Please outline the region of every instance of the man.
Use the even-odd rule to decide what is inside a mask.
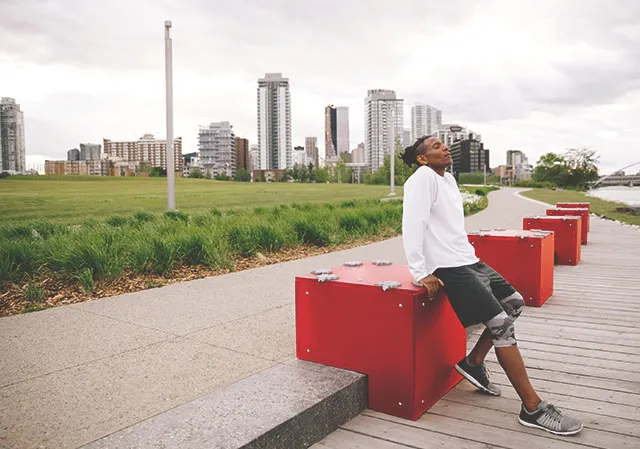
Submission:
[[[531,385],[515,338],[514,321],[520,314],[524,306],[523,297],[492,268],[479,261],[465,231],[462,199],[454,177],[444,169],[453,163],[448,147],[439,139],[426,135],[416,141],[413,146],[406,148],[403,159],[408,165],[418,164],[419,168],[406,182],[404,187],[403,238],[404,249],[413,278],[427,289],[429,298],[433,298],[440,288],[444,289],[455,312],[464,328],[482,322],[486,327],[472,351],[455,366],[456,370],[475,386],[489,395],[500,396],[500,389],[489,380],[483,360],[493,346],[499,362],[522,401],[518,422],[526,426],[542,429],[558,435],[572,435],[582,431],[583,422],[560,411],[551,404],[541,400]]]

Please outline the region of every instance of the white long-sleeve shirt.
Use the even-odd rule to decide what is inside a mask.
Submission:
[[[438,268],[466,266],[478,262],[474,248],[469,242],[464,226],[464,212],[462,198],[454,177],[448,172],[442,177],[429,167],[423,165],[405,182],[404,189],[402,232],[404,249],[411,274],[416,282],[431,274]]]

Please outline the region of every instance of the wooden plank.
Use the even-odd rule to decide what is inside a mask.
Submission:
[[[550,315],[544,316],[525,316],[518,320],[518,324],[523,323],[529,325],[535,325],[544,324],[558,326],[573,329],[577,329],[581,331],[587,331],[590,333],[597,333],[605,338],[609,337],[616,338],[623,334],[629,339],[640,342],[640,330],[636,327],[631,327],[593,323],[585,324],[574,321],[569,321]]]
[[[541,355],[542,358],[532,356],[531,351],[523,352],[523,358],[527,369],[532,368],[548,371],[554,371],[560,373],[576,374],[604,380],[606,381],[611,379],[625,381],[638,384],[640,375],[636,372],[623,371],[619,371],[615,369],[587,366],[577,363],[569,363],[561,361],[556,361],[546,358],[552,354]],[[487,360],[497,362],[495,354],[491,353],[487,356]]]
[[[396,443],[384,440],[342,429],[338,429],[330,434],[316,445],[310,447],[313,449],[322,449],[326,448],[333,449],[405,449],[412,446]]]
[[[596,387],[555,381],[551,379],[532,379],[532,383],[536,391],[543,393],[560,394],[576,397],[629,406],[636,409],[640,403],[640,393],[617,392]],[[491,381],[504,388],[512,388],[511,384],[505,373],[497,372],[492,372]]]
[[[553,316],[562,316],[569,315],[575,317],[596,318],[600,319],[628,321],[635,323],[640,319],[640,310],[615,311],[615,310],[605,313],[600,310],[587,307],[582,304],[576,305],[547,301],[542,308],[527,308],[525,311],[526,315],[538,313]]]
[[[374,412],[365,411],[362,417],[357,418],[360,422],[356,429],[370,435],[387,437],[394,441],[401,441],[406,444],[417,447],[449,447],[453,448],[464,447],[500,447],[538,449],[584,449],[583,445],[574,443],[572,439],[559,440],[546,437],[546,432],[539,432],[535,434],[522,432],[518,430],[489,426],[469,420],[463,420],[441,415],[426,413],[417,421],[410,421]],[[432,437],[435,433],[447,435],[452,440],[451,444],[441,445],[439,441],[432,441]],[[458,446],[456,439],[464,441],[466,445]],[[511,420],[516,420],[516,415],[512,414]]]
[[[555,320],[569,321],[579,323],[583,327],[588,327],[589,324],[595,324],[611,326],[615,326],[619,328],[629,328],[632,332],[637,329],[637,325],[640,315],[636,317],[630,314],[623,316],[624,312],[620,311],[614,311],[621,316],[616,316],[609,313],[603,313],[602,311],[589,313],[581,313],[577,310],[567,307],[566,310],[552,310],[554,311],[536,309],[538,310],[526,309],[520,318],[551,318]]]
[[[534,323],[523,320],[516,323],[516,331],[518,335],[523,334],[528,334],[550,336],[560,339],[587,341],[598,343],[601,342],[617,343],[620,347],[627,347],[640,348],[640,341],[637,341],[637,337],[621,332],[616,334],[612,332],[584,329],[544,323]]]
[[[523,426],[518,423],[514,412],[508,412],[496,410],[469,404],[453,403],[446,400],[441,400],[426,413],[447,416],[466,421],[471,421],[499,429],[507,429],[531,435],[540,435],[541,431]],[[602,430],[591,428],[568,439],[572,442],[592,447],[605,448],[640,448],[640,438],[613,433]],[[546,434],[547,437],[556,440],[567,441],[567,437],[558,436],[551,434]]]
[[[636,421],[629,419],[625,419],[594,413],[590,411],[576,410],[573,405],[565,402],[565,397],[559,396],[554,396],[551,401],[561,409],[572,413],[576,416],[585,421],[585,427],[620,434],[636,437],[640,438],[640,427]],[[474,405],[502,411],[514,414],[519,413],[521,401],[515,397],[515,392],[511,395],[504,391],[502,396],[498,397],[490,397],[481,393],[474,389],[470,384],[463,382],[449,392],[443,399],[457,403]]]
[[[640,355],[640,348],[635,347],[623,346],[616,344],[612,344],[566,338],[561,339],[533,333],[521,331],[516,322],[517,342],[547,343],[554,347],[561,346],[572,348],[592,349],[600,352],[600,358],[618,360],[618,356],[623,361],[628,360],[625,355]],[[478,330],[470,333],[469,337],[469,341],[475,344],[482,332]]]
[[[561,362],[572,368],[575,365],[594,370],[594,377],[605,377],[596,373],[600,373],[596,368],[606,369],[607,371],[612,370],[624,372],[625,380],[632,382],[640,382],[640,372],[638,372],[638,365],[632,363],[620,361],[598,359],[581,356],[544,351],[533,349],[527,349],[521,348],[521,352],[526,364],[528,360],[534,360],[556,362]],[[492,352],[489,356],[495,356]],[[584,374],[590,375],[588,371]]]
[[[534,380],[539,379],[546,380],[550,380],[563,383],[583,385],[601,389],[607,391],[616,391],[625,393],[638,394],[639,387],[638,383],[611,379],[605,381],[601,378],[587,376],[571,373],[550,371],[527,367],[527,372],[530,378]],[[492,373],[499,373],[503,372],[501,366],[494,360],[489,359],[485,363]]]
[[[547,395],[540,395],[543,399],[547,399],[562,409],[568,409],[576,411],[576,415],[584,413],[590,413],[594,415],[605,417],[629,420],[631,422],[640,420],[640,408],[621,404],[606,403],[596,400],[571,396],[561,393],[555,393]],[[467,382],[463,382],[447,394],[447,396],[455,390],[459,390],[451,397],[463,397],[468,395],[468,393],[475,394],[477,391],[474,386]],[[513,388],[503,388],[501,398],[520,400]],[[489,399],[493,398],[482,395]]]
[[[640,354],[635,354],[613,351],[609,347],[619,350],[620,348],[613,345],[600,344],[601,348],[587,348],[572,346],[569,344],[558,344],[563,342],[541,342],[534,336],[529,339],[525,338],[518,338],[518,345],[521,349],[526,350],[530,349],[543,351],[551,353],[555,353],[581,356],[601,360],[622,361],[624,362],[637,363],[640,369]]]

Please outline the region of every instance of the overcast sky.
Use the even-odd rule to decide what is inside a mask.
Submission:
[[[316,136],[324,152],[324,107],[329,104],[349,107],[351,149],[364,140],[364,99],[368,89],[393,89],[405,102],[405,128],[410,128],[410,107],[418,100],[442,109],[445,123],[458,123],[482,134],[493,167],[504,162],[507,149],[523,149],[533,163],[546,151],[560,152],[569,147],[589,146],[600,152],[602,173],[640,160],[640,1],[632,0],[319,0],[0,0],[0,96],[15,97],[25,114],[27,162],[66,158],[66,151],[82,142],[102,143],[102,139],[135,140],[146,132],[165,137],[163,20],[173,20],[175,136],[183,136],[183,152],[196,151],[198,127],[214,121],[231,121],[236,134],[256,142],[256,80],[267,72],[283,72],[291,84],[293,145],[304,145],[304,136]]]

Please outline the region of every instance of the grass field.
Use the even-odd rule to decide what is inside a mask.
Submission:
[[[591,206],[591,212],[608,219],[615,220],[634,225],[640,225],[640,216],[622,212],[616,212],[617,207],[623,206],[623,204],[588,196],[584,192],[565,190],[535,189],[521,193],[523,196],[551,204],[559,202],[590,202]]]
[[[0,202],[2,209],[0,216],[0,226],[40,220],[46,220],[58,223],[79,223],[89,218],[103,220],[115,215],[131,215],[140,211],[163,213],[166,209],[167,178],[74,177],[68,176],[15,176],[0,180]],[[189,213],[206,211],[212,208],[227,209],[266,207],[297,202],[325,203],[356,199],[380,199],[389,194],[389,186],[379,186],[343,184],[251,183],[223,182],[201,179],[187,179],[177,178],[176,183],[176,209]],[[397,196],[402,196],[402,187],[396,187]]]

